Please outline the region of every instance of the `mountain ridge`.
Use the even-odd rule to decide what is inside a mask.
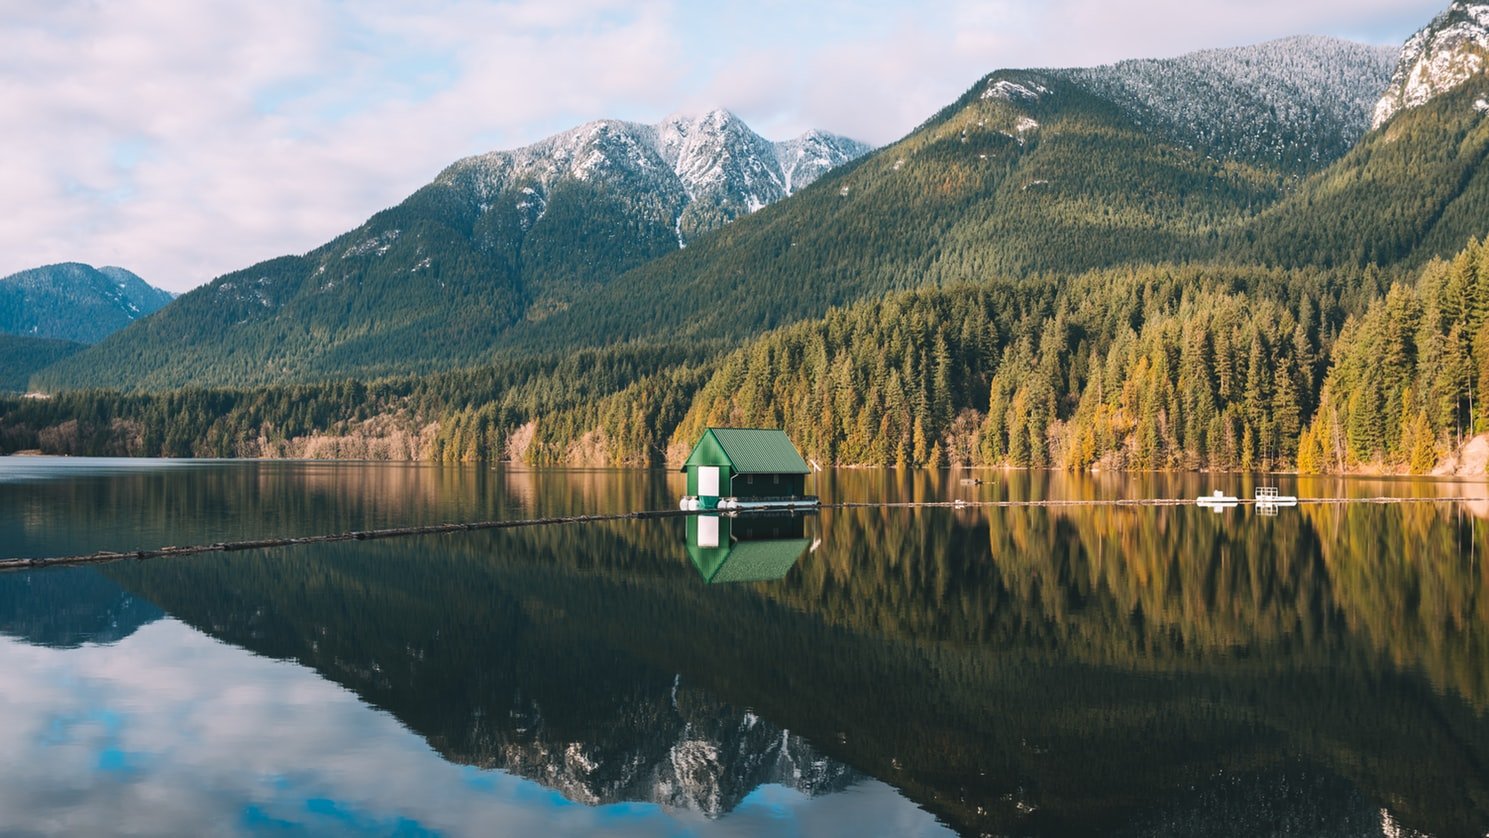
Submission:
[[[157,311],[174,299],[174,295],[151,286],[134,273],[119,267],[96,268],[82,263],[66,262],[24,270],[0,279],[0,333],[94,344],[139,318]]]
[[[1342,154],[1370,129],[1369,112],[1399,55],[1397,48],[1369,46],[1326,36],[1295,36],[1242,47],[1201,50],[1169,59],[1133,59],[1095,67],[1041,71],[1084,84],[1130,110],[1141,121],[1150,122],[1187,148],[1219,148],[1242,160],[1280,161],[1290,169],[1307,170]],[[1257,126],[1266,126],[1268,116],[1276,123],[1276,133],[1250,134]]]
[[[348,418],[388,420],[419,439],[419,458],[654,466],[706,424],[782,426],[823,463],[1250,470],[1295,462],[1303,472],[1368,461],[1426,463],[1455,435],[1488,421],[1465,386],[1484,365],[1479,270],[1489,195],[1489,75],[1471,78],[1369,131],[1370,107],[1388,68],[1382,51],[1327,39],[1297,38],[1225,52],[1083,70],[1002,70],[989,74],[899,142],[831,171],[805,189],[681,247],[667,195],[606,185],[674,169],[643,130],[602,124],[593,132],[621,149],[584,180],[556,169],[546,194],[504,174],[480,195],[469,182],[438,182],[319,251],[225,277],[217,289],[234,308],[203,302],[198,352],[196,385],[286,381],[276,389],[174,392],[157,398],[78,394],[13,406],[12,446],[199,455],[301,450],[289,442],[326,432],[360,451],[376,427],[353,428]],[[67,368],[110,380],[148,389],[196,374],[190,366],[161,364],[151,344],[119,340],[83,363],[64,361],[39,379],[55,385]],[[1323,382],[1361,333],[1347,326],[1390,293],[1395,324],[1425,324],[1393,339],[1392,375]],[[1211,127],[1204,115],[1230,89],[1248,93],[1239,126]],[[1344,80],[1289,112],[1300,79]],[[425,306],[447,286],[480,314]],[[1450,271],[1453,305],[1444,307],[1426,278]],[[383,352],[384,367],[359,366],[364,347]],[[242,322],[257,330],[258,346],[230,334]],[[368,386],[351,379],[371,368],[390,374]],[[1168,90],[1179,106],[1151,103],[1151,90]],[[178,421],[173,404],[210,404]]]
[[[490,345],[515,323],[546,318],[602,287],[618,274],[671,252],[768,202],[804,186],[822,169],[868,147],[821,131],[772,145],[727,111],[715,110],[699,118],[673,117],[660,128],[610,120],[593,122],[514,151],[491,152],[457,161],[406,200],[303,256],[283,256],[220,277],[182,297],[161,315],[109,340],[98,352],[62,363],[48,376],[70,382],[90,381],[102,367],[128,367],[127,386],[159,388],[224,381],[245,384],[427,371],[486,361]]]
[[[1174,127],[1155,126],[1150,110],[1103,95],[1102,88],[1156,78],[1189,85],[1169,93],[1190,100],[1246,85],[1249,67],[1290,49],[1313,78],[1334,74],[1350,81],[1344,94],[1326,98],[1352,103],[1297,122],[1317,129],[1333,113],[1330,134],[1337,138],[1364,134],[1371,104],[1390,71],[1383,51],[1335,39],[1298,38],[1171,59],[1131,62],[1081,70],[1008,69],[987,74],[907,137],[834,172],[809,190],[720,232],[693,250],[639,266],[551,320],[521,323],[500,340],[510,350],[559,351],[565,343],[645,340],[649,335],[741,337],[890,291],[1003,277],[1068,276],[1115,265],[1212,260],[1229,241],[1246,262],[1256,250],[1245,238],[1246,225],[1298,187],[1300,176],[1325,169],[1349,149],[1342,141],[1273,145],[1246,144],[1245,129],[1173,136]],[[1192,71],[1195,63],[1230,67],[1231,76],[1217,78]],[[1252,113],[1276,120],[1266,95],[1256,95]],[[1093,72],[1111,81],[1105,86],[1087,81]],[[1271,72],[1260,76],[1280,83],[1287,75]],[[1222,64],[1216,55],[1247,58]]]
[[[680,243],[793,194],[833,168],[873,150],[868,144],[816,129],[789,140],[771,143],[730,112],[716,107],[698,116],[674,114],[654,125],[607,119],[593,121],[518,149],[488,152],[456,161],[436,178],[436,182],[470,180],[483,203],[494,200],[504,191],[517,190],[524,198],[518,200],[519,209],[535,211],[528,223],[535,223],[546,211],[547,193],[565,177],[584,181],[607,177],[625,180],[670,170],[678,182],[663,184],[660,190],[669,211],[674,215]]]

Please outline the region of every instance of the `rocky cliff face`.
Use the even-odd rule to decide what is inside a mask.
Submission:
[[[1389,86],[1374,108],[1372,127],[1379,128],[1400,111],[1422,105],[1489,69],[1489,3],[1470,0],[1455,0],[1449,8],[1406,42]],[[1489,111],[1489,103],[1482,103],[1479,109]]]

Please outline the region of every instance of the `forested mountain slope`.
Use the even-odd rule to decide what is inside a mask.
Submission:
[[[1248,226],[1241,238],[1228,242],[1228,252],[1275,264],[1368,264],[1419,263],[1431,257],[1450,257],[1468,241],[1489,231],[1489,174],[1482,166],[1489,149],[1489,1],[1458,0],[1405,43],[1390,82],[1373,109],[1373,131],[1337,163],[1305,182],[1303,186]]]
[[[86,348],[84,344],[62,340],[0,333],[0,392],[24,392],[31,378],[36,372],[49,366]]]
[[[462,160],[400,206],[305,257],[287,257],[221,278],[141,327],[40,376],[48,388],[123,382],[133,387],[270,383],[424,371],[487,362],[493,342],[507,352],[547,353],[626,340],[712,340],[746,335],[894,288],[1203,256],[1258,210],[1283,196],[1293,174],[1327,163],[1365,124],[1365,104],[1386,81],[1379,51],[1340,41],[1297,39],[1259,46],[1087,71],[1006,71],[991,75],[905,140],[771,208],[719,230],[720,224],[793,191],[863,148],[819,133],[772,146],[723,112],[651,126],[598,122],[523,150]],[[1207,115],[1217,94],[1244,104],[1244,126],[1196,130],[1192,114]],[[1162,84],[1183,107],[1161,114],[1144,86]]]
[[[664,335],[694,339],[736,338],[891,290],[1009,276],[1077,273],[1107,265],[1222,259],[1259,212],[1296,189],[1297,175],[1328,166],[1366,130],[1371,104],[1385,84],[1390,65],[1380,50],[1328,39],[1299,38],[1251,47],[1085,70],[1003,71],[991,74],[907,138],[832,174],[800,195],[712,236],[686,251],[641,267],[550,321],[524,324],[502,340],[510,349],[551,351],[577,340],[599,344]],[[1234,261],[1252,261],[1245,250]]]
[[[49,371],[41,380],[50,388],[98,385],[157,388],[196,384],[248,385],[415,372],[473,364],[489,358],[488,346],[522,318],[541,319],[600,288],[614,276],[684,246],[688,240],[805,186],[825,171],[869,149],[861,143],[816,131],[785,143],[768,143],[728,112],[715,111],[696,118],[673,117],[657,127],[610,121],[592,123],[518,151],[493,153],[457,162],[397,207],[379,213],[360,227],[303,256],[285,256],[219,278],[186,295],[162,314]]]
[[[1452,256],[1471,238],[1489,233],[1489,167],[1483,166],[1489,148],[1489,77],[1479,76],[1423,105],[1401,112],[1367,136],[1339,162],[1305,181],[1297,190],[1263,213],[1236,237],[1226,254],[1282,265],[1366,265],[1417,264],[1429,258]]]

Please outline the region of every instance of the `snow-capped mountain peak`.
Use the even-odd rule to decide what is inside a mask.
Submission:
[[[654,126],[608,119],[592,122],[518,150],[493,152],[460,161],[441,175],[441,180],[467,182],[485,207],[511,195],[530,226],[543,217],[549,193],[565,179],[610,185],[628,194],[650,196],[641,203],[669,216],[682,246],[689,239],[784,198],[815,181],[829,170],[872,150],[870,145],[821,131],[810,131],[795,139],[773,143],[758,134],[729,110],[716,108],[697,115],[673,114]]]
[[[659,153],[673,168],[690,195],[707,199],[742,200],[752,212],[788,194],[775,161],[774,146],[748,127],[742,120],[726,110],[714,109],[698,117],[674,115],[657,126]]]
[[[796,138],[774,144],[777,162],[784,178],[784,188],[788,195],[810,184],[835,167],[865,154],[872,150],[871,146],[848,138],[813,129]]]
[[[1469,79],[1489,70],[1489,3],[1482,0],[1456,0],[1446,10],[1406,42],[1390,84],[1374,109],[1372,127],[1377,129],[1400,111],[1419,106],[1457,87]]]

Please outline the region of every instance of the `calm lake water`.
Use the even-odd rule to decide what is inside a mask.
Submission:
[[[1434,503],[1224,511],[1180,508],[853,509],[800,518],[632,521],[245,552],[0,576],[0,834],[216,834],[1053,835],[1485,835],[1489,827],[1489,534],[1483,504]],[[0,458],[0,558],[339,532],[399,525],[673,508],[684,487],[679,474],[633,471],[553,471],[339,463],[218,463]],[[973,486],[958,472],[851,471],[821,474],[808,486],[828,501],[1084,499],[1193,496],[1217,487],[1250,496],[1251,478],[978,472]],[[1489,494],[1485,484],[1280,479],[1284,495],[1459,497]]]

